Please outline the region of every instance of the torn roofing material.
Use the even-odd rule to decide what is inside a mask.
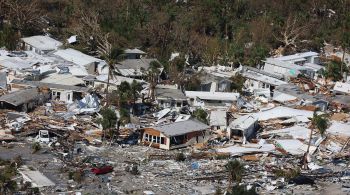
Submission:
[[[218,152],[226,153],[230,153],[232,155],[239,155],[253,153],[261,153],[272,152],[275,150],[275,146],[272,144],[261,144],[263,145],[255,144],[246,144],[241,146],[237,145],[232,146],[224,148],[217,149]]]
[[[282,129],[267,131],[265,131],[259,135],[277,135],[281,137],[290,136],[294,138],[295,139],[308,139],[310,134],[310,132],[311,130],[305,127],[301,126],[293,126],[291,127]]]
[[[331,126],[328,128],[327,132],[331,134],[338,135],[346,136],[350,136],[350,123],[344,123],[336,121],[332,121]]]
[[[199,121],[195,120],[188,120],[184,121],[176,122],[169,124],[161,125],[157,125],[149,128],[152,128],[159,131],[168,136],[174,136],[181,135],[193,132],[206,130],[209,129],[209,126]]]
[[[33,100],[39,96],[39,92],[37,88],[29,88],[31,89],[26,89],[7,94],[0,97],[0,102],[5,102],[14,106],[18,106],[29,102]]]
[[[7,89],[7,73],[5,72],[0,72],[0,89]]]
[[[338,92],[340,92],[346,94],[350,94],[350,83],[348,83],[336,82],[335,87],[334,85],[333,91]]]
[[[302,110],[290,108],[288,107],[279,106],[268,110],[263,111],[253,114],[254,116],[258,118],[259,121],[264,121],[272,119],[283,118],[299,117],[308,118],[312,118],[313,114],[313,112],[311,111]]]
[[[20,170],[19,172],[23,177],[24,180],[30,182],[31,182],[34,187],[38,187],[40,188],[42,187],[55,186],[55,183],[53,182],[48,178],[40,172],[38,171],[24,170]]]
[[[197,91],[185,91],[186,97],[191,98],[198,98],[204,100],[210,100],[227,101],[236,101],[240,95],[239,93],[220,92],[215,92]]]
[[[13,84],[19,84],[31,86],[38,87],[46,87],[50,89],[58,89],[69,90],[79,92],[89,92],[90,90],[89,88],[85,87],[76,86],[64,85],[59,84],[45,83],[38,81],[33,81],[23,80],[15,79],[10,82]]]
[[[226,126],[226,120],[227,116],[226,115],[226,111],[222,110],[218,110],[214,111],[211,111],[210,116],[210,126]]]
[[[59,50],[53,54],[56,55],[64,59],[65,60],[81,66],[86,66],[96,62],[102,62],[102,60],[85,54],[79,51],[74,49],[68,48],[69,49]]]
[[[250,127],[258,121],[258,119],[252,114],[248,114],[240,117],[233,121],[232,122],[229,126],[230,128],[235,129],[240,129],[244,130]]]

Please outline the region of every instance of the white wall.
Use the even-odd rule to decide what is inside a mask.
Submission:
[[[51,93],[52,94],[52,98],[54,101],[58,97],[58,93],[60,93],[59,97],[61,97],[57,100],[62,101],[68,103],[72,103],[73,101],[73,91],[69,91],[61,90],[53,89]]]

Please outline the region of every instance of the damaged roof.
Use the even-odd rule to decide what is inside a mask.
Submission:
[[[7,73],[5,72],[0,72],[0,89],[6,89],[7,87]]]
[[[96,62],[102,62],[102,60],[85,54],[79,51],[74,49],[69,48],[64,50],[59,50],[53,54],[65,59],[63,60],[65,60],[81,66],[86,66]]]
[[[211,111],[210,116],[210,126],[226,126],[226,120],[227,116],[226,115],[226,111],[221,110],[217,110],[215,111]]]
[[[169,100],[167,99],[180,100],[186,100],[186,97],[182,91],[178,89],[162,88],[156,88],[155,92],[157,99],[164,99]]]
[[[59,47],[63,45],[62,43],[48,36],[34,36],[30,37],[22,38],[22,41],[36,48],[44,51],[47,50],[55,50]]]
[[[70,74],[53,74],[48,77],[41,80],[42,83],[58,84],[63,85],[69,85],[73,86],[78,85],[85,84],[85,83],[82,79]]]
[[[118,64],[118,69],[132,69],[137,70],[142,68],[142,69],[146,70],[150,67],[150,63],[153,61],[155,61],[159,63],[158,60],[154,59],[126,59],[122,61],[121,61],[119,66]]]
[[[283,118],[301,117],[302,118],[312,118],[313,116],[313,112],[311,111],[295,109],[287,107],[279,106],[277,107],[256,113],[254,113],[254,116],[258,118],[259,121],[264,121],[272,119]]]
[[[52,89],[58,89],[69,90],[79,92],[88,92],[89,90],[89,88],[85,87],[75,86],[67,85],[55,84],[49,83],[45,83],[38,81],[33,81],[23,80],[15,79],[10,82],[13,84],[19,84],[31,86],[36,87],[46,87]]]
[[[198,98],[204,100],[213,100],[230,101],[236,101],[237,99],[240,95],[239,93],[220,92],[215,92],[197,91],[185,91],[186,97],[191,98]]]
[[[249,115],[244,115],[240,117],[233,121],[232,122],[229,126],[232,129],[240,129],[244,130],[247,129],[256,123],[259,120],[252,114],[247,114]]]
[[[161,132],[167,136],[172,136],[183,135],[192,132],[200,131],[205,130],[209,128],[209,126],[199,121],[190,119],[190,120],[175,122],[170,124],[158,125],[151,127],[152,128]]]
[[[14,106],[18,106],[29,102],[33,100],[39,96],[39,92],[37,88],[29,88],[31,89],[27,89],[16,91],[12,93],[6,94],[0,97],[0,102],[5,102]]]

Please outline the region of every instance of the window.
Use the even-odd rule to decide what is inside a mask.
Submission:
[[[149,135],[147,134],[145,134],[144,139],[146,141],[150,140],[148,139]]]
[[[52,93],[54,97],[56,94],[56,92],[54,91]]]
[[[57,99],[60,99],[60,94],[62,93],[58,92],[57,93],[57,97],[56,95]]]
[[[155,137],[154,135],[152,140],[155,144],[157,140],[157,139],[156,135]]]
[[[181,107],[181,102],[177,102],[176,105],[177,107]]]
[[[160,139],[160,144],[166,145],[165,144],[165,139],[166,138],[162,137]]]
[[[68,94],[67,99],[69,102],[71,98],[71,94]]]
[[[156,143],[160,143],[160,137],[157,137],[157,139]]]

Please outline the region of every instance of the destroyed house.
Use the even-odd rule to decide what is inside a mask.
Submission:
[[[215,104],[215,107],[221,107],[219,106],[225,107],[231,105],[234,101],[238,101],[237,100],[240,95],[239,93],[219,92],[214,92],[194,91],[185,91],[185,94],[191,106],[199,107],[203,107],[210,106],[214,104]]]
[[[240,142],[245,143],[245,141],[250,139],[254,134],[256,131],[258,127],[258,118],[251,114],[246,115],[242,116],[231,122],[227,129],[229,138],[233,138],[236,141]]]
[[[316,74],[322,67],[316,64],[309,63],[303,64],[297,64],[289,61],[285,61],[279,60],[276,58],[268,58],[262,62],[264,62],[264,65],[260,68],[263,70],[267,72],[284,76],[286,78],[296,77],[300,74],[304,75],[310,78],[314,78]]]
[[[30,37],[22,38],[22,48],[27,51],[32,51],[39,54],[46,54],[49,52],[56,50],[63,45],[62,43],[48,36],[34,36]]]
[[[303,65],[307,63],[318,64],[320,63],[319,54],[315,52],[310,51],[308,52],[298,53],[291,55],[284,56],[275,58],[277,60],[289,62],[299,65]]]
[[[171,123],[172,124],[157,125],[150,127],[144,128],[141,130],[142,134],[141,140],[144,144],[149,145],[153,147],[163,149],[168,149],[166,150],[181,148],[198,143],[202,143],[206,141],[208,137],[210,127],[203,123],[196,120],[189,120],[183,121]]]
[[[79,51],[74,49],[68,48],[69,49],[59,50],[53,54],[57,56],[58,56],[65,60],[66,61],[77,65],[81,67],[85,68],[88,74],[102,73],[103,70],[102,70],[106,63],[103,60],[90,56]],[[107,68],[104,69],[107,70]]]
[[[271,96],[273,92],[275,87],[283,84],[287,84],[287,82],[283,81],[283,77],[271,74],[261,70],[249,67],[244,67],[242,72],[242,76],[247,79],[245,80],[244,87],[249,90],[247,91],[254,92],[255,92],[263,90],[267,91],[263,94],[267,97]]]
[[[162,88],[157,88],[155,91],[156,100],[157,100],[159,106],[165,108],[180,108],[186,105],[187,105],[187,99],[183,92],[182,91],[178,89]]]
[[[89,88],[85,87],[76,86],[64,85],[59,84],[45,83],[38,81],[31,81],[14,79],[11,83],[13,87],[14,86],[20,87],[23,86],[30,86],[50,89],[50,95],[51,99],[56,100],[62,101],[67,103],[71,103],[75,100],[80,99],[82,99],[83,95],[89,92]]]
[[[227,117],[228,113],[224,110],[215,110],[210,112],[209,122],[211,129],[215,130],[222,129],[226,129],[227,126],[228,116]]]
[[[12,109],[25,112],[33,110],[37,105],[41,105],[42,104],[47,100],[49,96],[45,91],[38,88],[28,88],[30,89],[25,89],[17,91],[4,95],[0,97],[0,108],[5,109]]]

